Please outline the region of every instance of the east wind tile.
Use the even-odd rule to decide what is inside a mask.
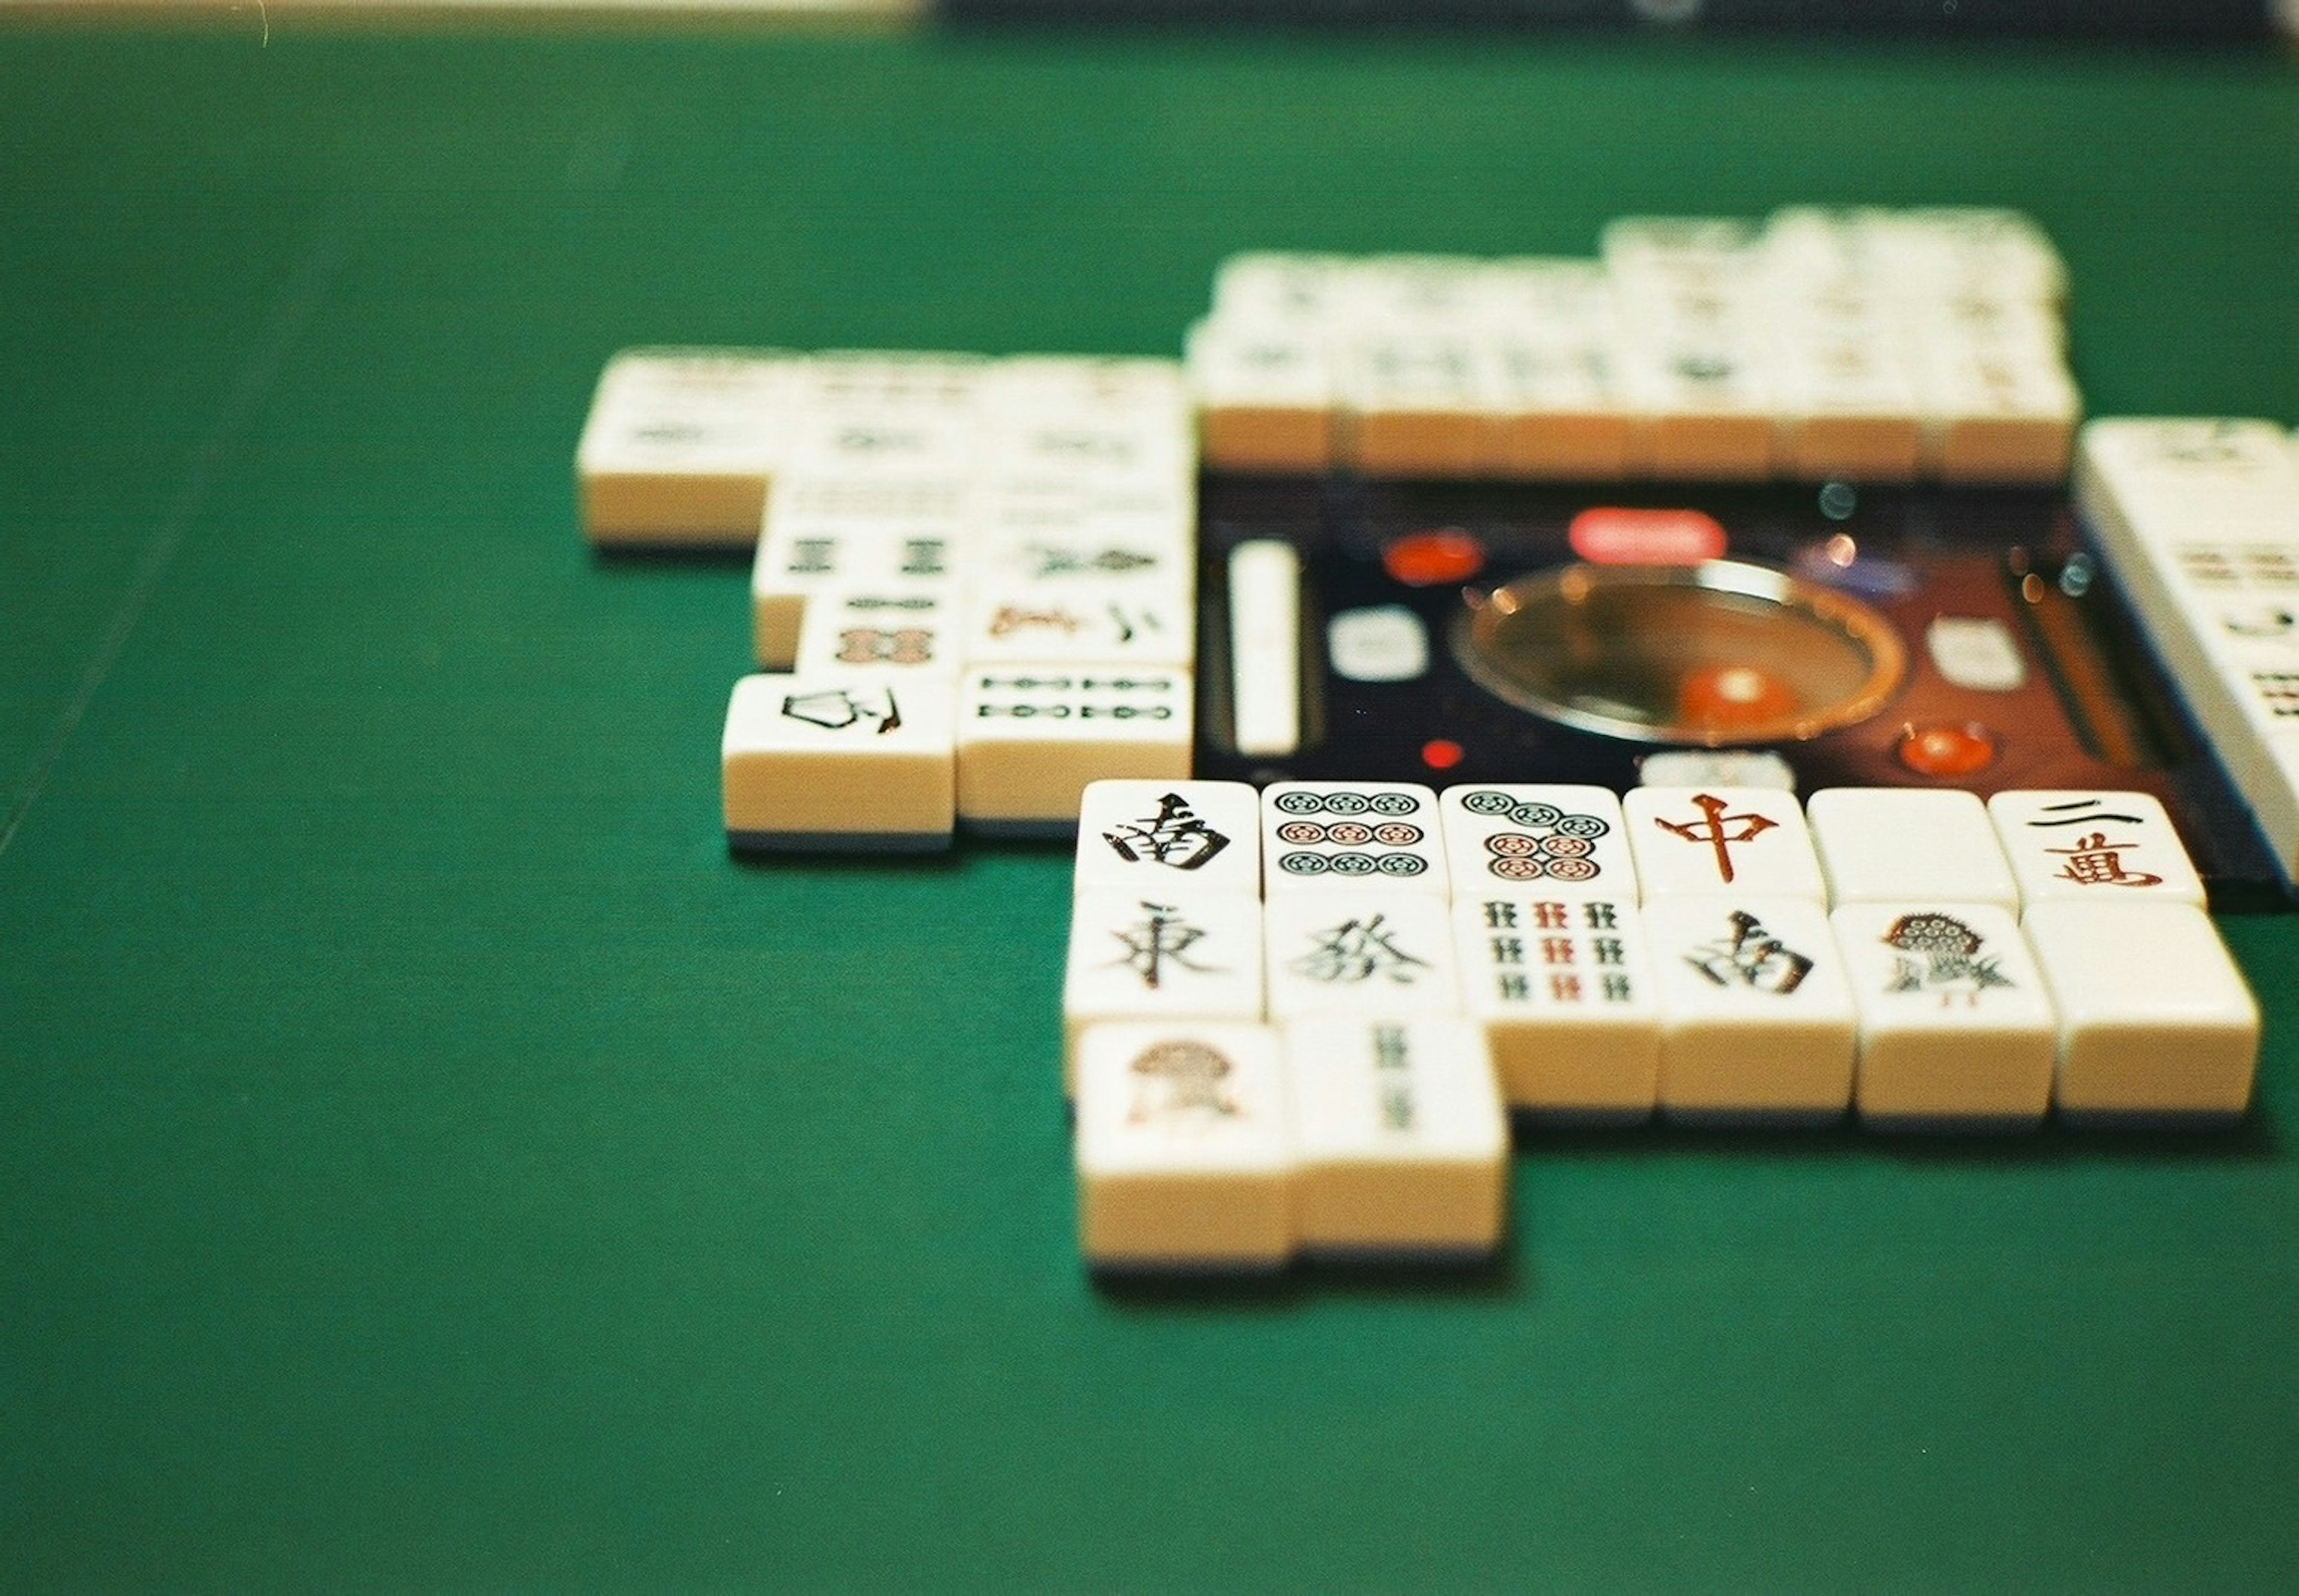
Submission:
[[[1075,895],[1063,993],[1066,1083],[1074,1085],[1075,1048],[1084,1027],[1098,1021],[1119,1018],[1188,1018],[1257,1020],[1263,1017],[1262,908],[1257,898],[1164,882],[1152,891],[1108,888],[1082,890]]]

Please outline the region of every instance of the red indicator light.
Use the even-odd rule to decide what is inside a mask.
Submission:
[[[1441,771],[1452,769],[1460,764],[1465,757],[1465,751],[1460,744],[1448,739],[1434,739],[1425,743],[1420,753],[1423,765],[1433,770]]]
[[[1714,517],[1696,510],[1596,507],[1576,514],[1567,532],[1571,547],[1584,561],[1606,565],[1674,566],[1697,564],[1723,557],[1729,543],[1725,529]]]
[[[1997,752],[1995,738],[1986,727],[1974,723],[1907,727],[1900,738],[1896,752],[1902,763],[1919,774],[1943,777],[1970,775],[1983,769],[1994,762]]]
[[[1483,569],[1487,556],[1482,543],[1469,534],[1455,528],[1412,534],[1393,540],[1382,549],[1382,564],[1391,578],[1407,586],[1423,587],[1465,582]]]

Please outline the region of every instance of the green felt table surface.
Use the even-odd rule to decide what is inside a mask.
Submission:
[[[1097,1290],[1080,1272],[1057,1057],[1066,851],[975,844],[934,861],[731,864],[718,826],[715,744],[748,635],[742,563],[595,561],[574,529],[570,452],[602,359],[640,342],[1170,353],[1223,254],[1246,247],[1590,253],[1600,221],[1631,211],[1753,212],[1786,201],[2013,204],[2035,212],[2071,261],[2076,363],[2096,411],[2299,415],[2299,71],[2272,54],[1563,38],[332,31],[248,5],[200,28],[0,26],[0,1587],[2292,1589],[2299,1573],[2299,917],[2223,921],[2267,1011],[2258,1105],[2238,1133],[1951,1141],[1647,1130],[1523,1137],[1504,1260],[1465,1277],[1315,1270],[1256,1287]]]

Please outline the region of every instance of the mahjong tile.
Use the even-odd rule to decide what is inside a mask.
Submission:
[[[1638,879],[1620,801],[1609,789],[1589,786],[1479,784],[1448,788],[1440,799],[1441,824],[1456,894],[1521,892],[1564,898],[1596,897],[1637,902]]]
[[[1929,899],[1840,904],[1830,917],[1861,1023],[1855,1101],[1863,1122],[1885,1126],[2020,1126],[2039,1122],[2049,1105],[2058,1038],[2056,1012],[2013,911],[1999,904]]]
[[[2204,887],[2162,802],[2145,793],[2065,790],[2014,790],[1997,793],[1988,800],[1988,809],[2028,909],[2049,900],[2100,903],[2142,899],[2204,904]]]
[[[1639,786],[1623,794],[1623,815],[1645,902],[1684,894],[1794,895],[1825,903],[1827,889],[1804,817],[1793,794],[1768,788],[1730,786],[1695,788]]]
[[[1220,781],[1114,779],[1095,782],[1084,789],[1080,807],[1074,882],[1080,890],[1105,886],[1152,893],[1170,883],[1259,898],[1261,887],[1259,856],[1259,794],[1249,784]]]
[[[1841,1116],[1852,1099],[1857,1016],[1825,910],[1807,897],[1694,896],[1649,898],[1642,914],[1660,1001],[1662,1034],[1659,1101],[1664,1111],[1677,1118],[1822,1119]]]
[[[1660,1039],[1658,1002],[1642,920],[1632,895],[1621,900],[1548,898],[1532,892],[1477,892],[1460,894],[1453,904],[1453,926],[1465,1011],[1484,1026],[1506,1096],[1514,1108],[1575,1118],[1639,1118],[1650,1116],[1657,1097]]]
[[[1262,792],[1262,816],[1265,890],[1271,895],[1307,888],[1401,888],[1446,897],[1450,890],[1437,795],[1428,787],[1410,783],[1307,781],[1274,783]]]
[[[1298,1168],[1295,1191],[1298,1240],[1306,1252],[1457,1258],[1487,1253],[1498,1243],[1504,1227],[1508,1186],[1508,1131],[1482,1031],[1470,1020],[1445,1018],[1412,1019],[1316,1018],[1296,1021],[1283,1030]]]
[[[1093,1026],[1080,1037],[1077,1063],[1075,1150],[1081,1250],[1089,1266],[1111,1269],[1269,1268],[1283,1264],[1294,1249],[1293,1193],[1296,1168],[1280,1038],[1271,1027],[1241,1023],[1125,1021]]]
[[[1285,893],[1266,899],[1264,919],[1268,1013],[1278,1021],[1340,1014],[1387,1018],[1458,1013],[1460,1002],[1448,903],[1437,894],[1367,886],[1358,892]]]

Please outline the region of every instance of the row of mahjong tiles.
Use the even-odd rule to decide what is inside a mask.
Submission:
[[[978,829],[1062,830],[1074,821],[1078,792],[1094,776],[1188,774],[1194,727],[1196,461],[1191,410],[1174,362],[1077,357],[983,358],[863,351],[807,357],[765,353],[635,351],[610,363],[577,453],[588,529],[602,544],[755,541],[751,599],[755,660],[764,669],[735,686],[721,736],[723,810],[729,840],[739,849],[922,849],[946,846],[960,817]]]
[[[2258,1008],[2203,908],[2199,884],[2161,807],[2137,793],[2006,792],[1984,805],[1966,793],[1836,787],[1799,805],[1780,791],[1488,785],[1432,792],[1406,784],[1098,782],[1083,795],[1064,1000],[1066,1081],[1075,1104],[1081,1250],[1098,1268],[1276,1266],[1294,1253],[1475,1256],[1498,1244],[1506,1190],[1506,1109],[1567,1118],[1825,1122],[1850,1110],[1884,1129],[2014,1129],[2050,1112],[2113,1121],[2226,1123],[2247,1107],[2258,1046]]]
[[[1736,219],[1625,217],[1604,228],[1598,259],[1251,253],[1217,268],[1210,309],[1185,341],[1208,464],[1220,470],[1314,471],[1340,465],[1377,476],[1531,479],[1657,478],[2050,484],[2062,479],[2082,400],[2066,362],[2061,306],[2068,275],[2049,238],[2025,215],[1986,210],[1839,211],[1792,206],[1761,225]]]
[[[1058,669],[987,673],[970,682],[953,727],[946,693],[929,689],[903,709],[892,689],[845,679],[807,686],[770,677],[739,688],[726,741],[729,831],[739,846],[939,845],[955,816],[1054,827],[1069,819],[1074,794],[1091,776],[1184,774],[1191,738],[1185,652],[1176,645],[1170,676]],[[2299,862],[2299,661],[2287,603],[2299,584],[2299,441],[2268,421],[2195,419],[2104,419],[2086,425],[2078,454],[2077,496],[2289,877]],[[1185,541],[1136,534],[1125,546],[1042,527],[1026,534],[1053,602],[1019,607],[1002,598],[976,632],[997,630],[1001,611],[1081,619],[1075,594],[1119,590],[1109,570],[1132,573],[1134,610],[1181,609]],[[850,642],[857,589],[792,573],[762,549],[753,585],[762,653],[773,631],[768,607],[821,597],[822,627]],[[827,535],[789,542],[788,563],[806,559],[839,575],[848,545]],[[871,626],[858,632],[881,666],[906,633]],[[1238,741],[1247,742],[1248,686],[1277,687],[1273,677],[1238,683]],[[933,677],[934,634],[925,634],[909,675]],[[939,603],[914,585],[896,589],[907,604]],[[1266,599],[1287,597],[1299,578],[1288,569]],[[1158,639],[1191,636],[1184,612]],[[933,558],[945,577],[957,561],[934,543]],[[892,794],[914,795],[910,807],[883,813]],[[1091,643],[1042,650],[1092,655]],[[1241,570],[1232,569],[1232,596],[1244,594]],[[1293,639],[1282,636],[1276,652],[1290,657]]]

